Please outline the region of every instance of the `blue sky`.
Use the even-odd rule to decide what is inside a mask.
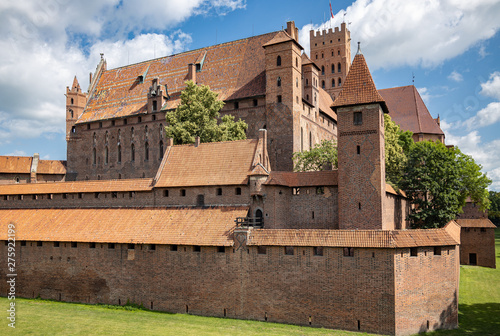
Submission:
[[[88,88],[88,73],[94,71],[102,51],[110,68],[282,29],[290,19],[300,28],[301,44],[309,51],[308,30],[339,25],[345,19],[350,25],[353,50],[359,40],[378,89],[412,84],[413,73],[416,85],[434,118],[440,115],[448,144],[458,145],[462,151],[473,156],[493,181],[491,189],[500,191],[500,32],[500,0],[465,1],[461,0],[383,0],[331,1],[335,18],[329,21],[329,1],[163,0],[142,1],[96,0],[85,1],[53,0],[46,2],[27,0],[22,2],[3,1],[0,6],[0,155],[31,155],[36,152],[46,159],[66,159],[65,126],[65,90],[76,74],[84,91]]]

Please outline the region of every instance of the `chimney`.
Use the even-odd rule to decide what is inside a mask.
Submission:
[[[167,138],[166,143],[167,147],[172,147],[174,144],[173,138]]]
[[[200,138],[201,137],[197,136],[196,135],[195,140],[194,146],[197,147],[200,145]]]
[[[267,130],[265,129],[259,129],[259,141],[261,144],[262,161],[260,162],[268,171],[269,169],[267,153]]]
[[[196,64],[191,63],[189,64],[188,65],[188,75],[187,80],[192,80],[196,85]]]
[[[39,160],[39,154],[37,153],[35,153],[33,157],[30,173],[30,182],[32,183],[36,183],[37,181],[37,171]]]
[[[287,22],[287,27],[286,31],[292,38],[298,42],[298,29],[295,25],[295,23],[294,21],[291,21]]]

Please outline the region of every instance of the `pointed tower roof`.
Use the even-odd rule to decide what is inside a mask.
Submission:
[[[72,86],[72,89],[76,88],[80,89],[80,86],[78,81],[76,75],[75,75]]]
[[[358,52],[355,57],[345,81],[343,88],[338,97],[334,102],[332,106],[335,109],[339,107],[356,105],[361,104],[380,103],[385,113],[388,113],[387,107],[385,102],[381,95],[378,93],[367,65],[365,59],[358,46]]]

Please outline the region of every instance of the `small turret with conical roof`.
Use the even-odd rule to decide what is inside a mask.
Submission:
[[[359,49],[354,59],[342,90],[332,106],[336,111],[338,116],[338,127],[339,221],[339,229],[394,229],[385,224],[383,214],[385,195],[385,173],[384,112],[388,111],[383,99],[377,91],[364,57]]]
[[[76,76],[75,75],[71,89],[67,86],[66,93],[66,140],[69,141],[71,140],[72,136],[76,131],[75,126],[76,120],[80,117],[84,110],[87,100],[87,95],[84,93],[82,91]]]

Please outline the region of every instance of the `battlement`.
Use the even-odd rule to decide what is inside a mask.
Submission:
[[[350,33],[346,26],[346,22],[342,23],[340,28],[338,27],[333,28],[335,29],[329,28],[328,30],[324,29],[320,30],[311,30],[310,33],[310,37],[311,39],[323,37],[323,38],[328,37],[332,35],[338,35],[339,33],[342,35],[347,34],[349,35]]]

